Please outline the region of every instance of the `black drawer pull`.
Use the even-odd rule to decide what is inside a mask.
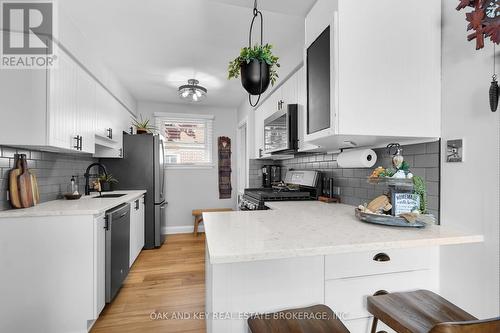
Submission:
[[[376,291],[373,295],[374,296],[385,295],[389,293],[388,291],[384,290],[380,290]]]
[[[377,253],[373,258],[373,260],[379,262],[383,262],[390,261],[390,257],[385,253]]]

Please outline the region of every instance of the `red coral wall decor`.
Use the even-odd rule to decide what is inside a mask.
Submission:
[[[466,21],[469,22],[467,29],[468,31],[473,30],[473,32],[466,37],[470,41],[476,38],[476,49],[478,50],[484,48],[484,39],[489,38],[493,43],[500,44],[500,0],[460,0],[460,2],[456,9],[459,10],[469,7],[473,8],[471,12],[466,13]]]

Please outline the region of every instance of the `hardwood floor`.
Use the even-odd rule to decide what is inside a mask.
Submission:
[[[205,293],[205,276],[204,272],[205,234],[199,234],[197,238],[192,234],[168,235],[162,248],[155,250],[143,250],[133,266],[119,293],[112,304],[108,304],[90,332],[94,333],[163,332],[205,333],[205,321],[198,319],[181,320],[169,319],[150,319],[165,314],[171,319],[174,314],[185,313],[191,314],[204,311]]]

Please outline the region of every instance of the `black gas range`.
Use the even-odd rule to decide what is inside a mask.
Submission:
[[[255,188],[245,189],[244,194],[240,199],[240,210],[266,210],[265,202],[274,201],[291,201],[312,200],[316,200],[320,192],[320,172],[308,170],[303,171],[295,170],[289,170],[286,175],[283,184],[281,184],[272,188]]]

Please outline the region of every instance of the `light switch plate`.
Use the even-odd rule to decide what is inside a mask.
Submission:
[[[464,156],[463,143],[463,139],[458,139],[454,140],[447,140],[447,148],[446,153],[447,159],[446,157],[447,162],[452,163],[463,162]]]

